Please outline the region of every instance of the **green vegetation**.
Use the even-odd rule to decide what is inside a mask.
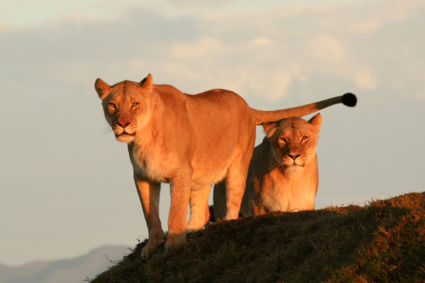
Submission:
[[[138,244],[132,253],[127,256],[118,264],[96,278],[92,282],[290,282],[425,282],[425,192],[408,194],[386,200],[374,201],[364,207],[355,206],[326,208],[321,210],[295,213],[285,213],[256,217],[241,218],[237,220],[212,224],[203,230],[188,235],[188,243],[183,247],[167,252],[158,252],[146,261],[142,261],[139,255],[145,242]]]

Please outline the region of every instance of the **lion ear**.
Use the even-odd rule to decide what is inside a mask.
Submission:
[[[317,130],[320,130],[322,119],[321,114],[319,113],[317,114],[309,120],[309,123],[313,125]]]
[[[98,78],[95,82],[95,89],[100,99],[104,100],[107,96],[109,96],[111,88],[108,84],[103,81],[102,79]]]
[[[140,82],[140,86],[143,88],[144,88],[148,90],[152,90],[153,84],[153,76],[149,73],[146,78],[145,78]]]
[[[266,132],[267,137],[271,137],[275,132],[276,131],[278,122],[265,122],[267,123],[263,123],[263,127],[265,134]]]

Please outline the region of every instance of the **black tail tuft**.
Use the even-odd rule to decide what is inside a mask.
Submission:
[[[357,97],[352,93],[345,93],[342,97],[342,103],[347,106],[352,107],[356,106],[357,102]]]

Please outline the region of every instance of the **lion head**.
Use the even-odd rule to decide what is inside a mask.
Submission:
[[[101,79],[99,77],[95,83],[95,88],[101,100],[106,120],[111,127],[118,141],[128,143],[132,142],[139,131],[149,120],[151,112],[150,97],[153,86],[153,79],[151,74],[150,74],[139,83],[130,81],[123,81],[112,86],[110,86]]]
[[[300,172],[309,162],[315,158],[316,154],[317,145],[321,122],[321,116],[320,113],[308,121],[301,118],[295,117],[281,120],[277,122],[268,123],[263,125],[266,133],[271,145],[272,155],[279,166],[287,172],[291,173]]]

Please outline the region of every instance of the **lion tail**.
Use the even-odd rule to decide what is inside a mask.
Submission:
[[[270,111],[259,110],[251,108],[256,120],[256,125],[260,125],[267,122],[277,121],[283,119],[291,117],[299,117],[307,115],[315,112],[335,104],[341,103],[345,105],[350,107],[354,107],[357,103],[357,97],[351,93],[347,93],[343,95],[331,98],[309,104],[304,105],[286,109]]]

